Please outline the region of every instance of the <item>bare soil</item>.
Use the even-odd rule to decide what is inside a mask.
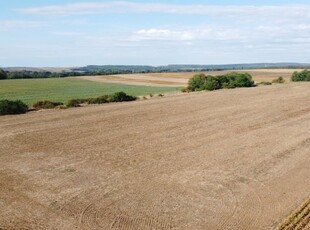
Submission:
[[[189,79],[196,73],[192,72],[180,72],[176,73],[158,73],[136,74],[125,74],[106,76],[85,76],[80,78],[93,81],[112,83],[116,83],[134,85],[160,86],[180,86],[185,87],[187,84]],[[296,69],[253,69],[249,70],[240,70],[218,71],[213,71],[203,72],[207,75],[221,75],[226,74],[232,72],[248,72],[253,76],[253,80],[257,83],[265,81],[269,81],[270,82],[280,76],[284,78],[286,82],[290,82],[291,75],[295,71],[301,71],[300,69],[294,70]]]
[[[31,112],[24,115],[0,117],[0,229],[204,229],[272,229],[305,201],[310,198],[310,156],[310,84],[305,82],[271,86],[174,95],[154,99],[62,110],[53,110],[41,112]]]

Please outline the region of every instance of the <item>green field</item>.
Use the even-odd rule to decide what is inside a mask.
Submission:
[[[31,79],[9,80],[0,80],[0,100],[4,99],[13,100],[19,99],[30,106],[35,102],[39,100],[50,100],[56,102],[65,102],[70,99],[75,98],[81,98],[94,97],[102,95],[112,94],[119,91],[123,91],[130,95],[134,95],[135,96],[169,92],[178,90],[181,88],[173,87],[161,87],[139,86],[117,84],[103,83],[71,78],[60,78],[54,79]]]

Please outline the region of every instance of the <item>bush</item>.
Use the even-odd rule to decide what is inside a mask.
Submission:
[[[259,82],[261,83],[257,83],[257,85],[272,85],[272,83],[270,82]]]
[[[292,75],[291,80],[295,82],[298,81],[310,81],[310,70],[304,70],[300,72],[295,71]]]
[[[218,79],[217,77],[209,76],[206,77],[206,82],[203,84],[202,89],[203,90],[208,90],[210,91],[220,89],[222,88],[221,83]]]
[[[136,100],[136,97],[125,94],[127,93],[121,92],[117,92],[111,96],[109,101],[112,102],[117,102],[132,101]]]
[[[80,107],[81,102],[80,99],[72,99],[70,100],[66,103],[67,108],[68,107]]]
[[[272,83],[277,83],[281,84],[285,82],[285,81],[281,75],[280,77],[279,77],[276,79],[272,80]]]
[[[248,73],[240,73],[235,72],[224,75],[229,79],[229,86],[233,88],[238,87],[254,87],[255,85],[254,81],[252,80],[252,76]]]
[[[181,91],[181,92],[185,93],[189,93],[191,91],[187,86],[186,88],[182,88]]]
[[[63,103],[59,102],[53,102],[46,100],[42,101],[39,101],[33,104],[33,108],[37,109],[35,110],[44,109],[52,109],[56,107],[57,106],[63,105]]]
[[[19,100],[14,101],[4,100],[0,100],[0,115],[17,114],[22,114],[27,112],[28,110],[28,106],[21,101]]]
[[[204,74],[197,74],[195,75],[189,80],[188,85],[188,89],[191,91],[198,91],[203,90],[203,85],[206,83],[207,79],[206,75]]]
[[[109,96],[105,95],[103,96],[101,96],[96,98],[92,98],[88,99],[88,104],[98,104],[109,103],[110,99]]]

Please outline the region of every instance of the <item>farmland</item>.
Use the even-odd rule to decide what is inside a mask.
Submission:
[[[164,97],[121,104],[111,104],[63,110],[50,110],[42,112],[31,112],[24,115],[0,117],[0,202],[1,206],[0,219],[0,229],[273,229],[294,211],[310,198],[310,160],[309,156],[310,142],[310,108],[309,101],[310,83],[291,83],[281,85],[208,92],[198,92],[187,94],[172,94]],[[301,219],[306,226],[308,219]]]
[[[92,76],[80,77],[81,79],[85,79],[93,81],[111,83],[116,83],[136,85],[162,86],[177,86],[186,87],[188,80],[196,73],[192,72],[177,72],[175,73],[157,73],[135,74],[125,74],[106,76]],[[265,81],[271,81],[281,76],[285,79],[286,82],[290,82],[290,77],[294,71],[299,71],[301,70],[289,69],[253,69],[249,70],[242,70],[212,71],[202,72],[208,75],[216,75],[214,76],[223,75],[232,72],[247,72],[253,76],[253,80],[257,83]]]
[[[21,100],[30,106],[35,102],[39,100],[48,100],[60,102],[64,102],[67,100],[74,98],[81,98],[94,97],[106,94],[112,94],[119,91],[123,91],[134,96],[168,92],[179,90],[179,88],[173,87],[161,87],[141,86],[107,83],[100,83],[72,78],[56,79],[50,78],[52,79],[34,79],[12,80],[2,80],[0,83],[0,99],[16,100],[17,99]]]

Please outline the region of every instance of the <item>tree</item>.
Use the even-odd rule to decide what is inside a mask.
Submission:
[[[7,73],[2,69],[0,69],[0,80],[7,79]]]
[[[291,80],[294,81],[310,81],[310,70],[304,70],[300,72],[295,71],[292,75]]]
[[[203,86],[207,81],[207,77],[206,75],[202,73],[203,74],[197,74],[195,75],[189,80],[188,85],[189,90],[194,91],[196,91],[203,90]]]

